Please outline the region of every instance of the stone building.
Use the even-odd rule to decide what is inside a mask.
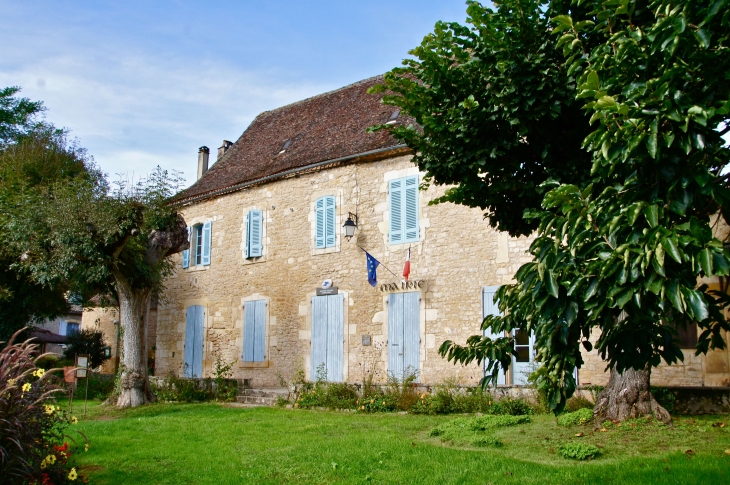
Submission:
[[[425,385],[451,380],[474,386],[483,375],[479,366],[455,366],[439,356],[438,348],[446,339],[461,342],[478,333],[483,314],[495,311],[491,298],[498,286],[509,282],[520,265],[528,261],[529,238],[514,239],[491,229],[480,211],[448,203],[428,205],[444,193],[445,187],[429,186],[411,161],[412,153],[384,132],[368,133],[366,128],[381,123],[409,124],[410,120],[365,91],[380,80],[379,76],[259,115],[235,143],[224,141],[214,165],[208,170],[209,149],[200,147],[197,181],[177,198],[191,234],[191,249],[176,257],[176,273],[166,282],[167,292],[159,305],[155,344],[157,375],[211,376],[216,362],[234,363],[234,376],[256,387],[274,386],[301,371],[309,379],[325,375],[328,380],[361,382],[372,372],[377,382],[410,368]],[[504,384],[523,384],[532,367],[532,340],[518,334],[515,366],[499,380]],[[721,385],[722,380],[705,381],[710,357],[693,358],[675,373],[686,385]],[[604,384],[603,364],[590,355],[581,381]],[[365,250],[378,261],[376,286],[369,284]],[[349,219],[358,226],[350,241],[343,234],[343,226]],[[410,253],[410,278],[404,284],[402,270]],[[724,382],[728,381],[727,351],[716,360],[724,361]]]

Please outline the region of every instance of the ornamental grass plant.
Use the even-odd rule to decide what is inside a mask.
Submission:
[[[4,485],[27,484],[58,485],[83,480],[69,461],[72,451],[66,439],[70,439],[78,447],[79,442],[66,434],[67,426],[76,423],[76,418],[55,404],[53,397],[63,391],[59,386],[60,379],[55,375],[60,369],[45,370],[36,366],[38,359],[38,347],[29,340],[18,344],[13,343],[22,330],[16,332],[0,352],[0,476]],[[84,443],[84,449],[88,450],[88,442],[83,434],[79,433]]]

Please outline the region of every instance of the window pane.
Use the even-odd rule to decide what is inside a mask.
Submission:
[[[528,333],[522,330],[518,330],[515,336],[515,341],[516,345],[529,345],[529,338]]]
[[[679,347],[682,349],[692,349],[696,347],[697,341],[697,326],[695,323],[691,323],[686,326],[680,324],[676,324],[675,328],[677,332],[677,338],[680,342]]]
[[[516,346],[517,355],[515,358],[516,362],[522,362],[526,363],[530,362],[529,350],[529,346]]]
[[[202,225],[195,226],[195,238],[196,242],[195,247],[195,261],[196,265],[200,265],[202,262],[202,256],[203,234],[203,229]]]

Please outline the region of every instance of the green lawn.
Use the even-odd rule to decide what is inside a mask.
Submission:
[[[727,421],[727,417],[677,418],[673,429],[641,421],[596,432],[590,427],[561,428],[551,416],[533,416],[531,423],[498,429],[491,433],[505,444],[502,448],[462,448],[429,436],[429,430],[455,418],[390,414],[361,415],[356,413],[257,408],[236,408],[215,404],[161,404],[120,412],[92,404],[86,418],[81,417],[78,429],[90,437],[90,451],[77,455],[77,463],[93,484],[440,484],[569,484],[578,483],[656,484],[730,483],[730,432],[714,424]],[[574,439],[601,446],[602,455],[596,460],[582,463],[562,458],[554,451],[557,446]],[[81,414],[83,407],[75,403],[75,413]]]

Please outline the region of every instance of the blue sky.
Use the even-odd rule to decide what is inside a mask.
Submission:
[[[373,0],[365,2],[321,1],[238,1],[91,1],[0,1],[0,44],[4,46],[0,62],[0,86],[21,85],[22,95],[47,104],[47,121],[68,128],[113,180],[118,172],[141,177],[156,165],[183,171],[188,183],[194,182],[198,146],[207,145],[214,151],[223,139],[236,140],[258,113],[382,73],[398,65],[439,20],[464,21],[466,16],[464,0]]]

